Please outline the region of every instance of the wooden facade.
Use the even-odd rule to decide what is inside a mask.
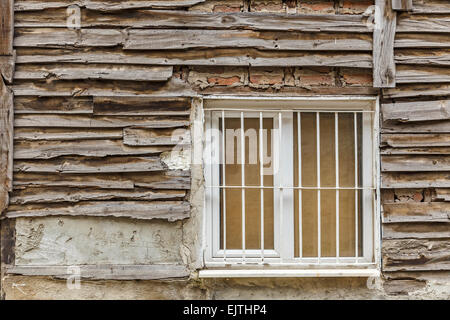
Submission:
[[[1,14],[0,39],[0,210],[5,221],[26,217],[59,216],[86,216],[177,220],[190,219],[190,171],[170,168],[163,160],[182,139],[185,150],[190,150],[191,104],[193,98],[212,95],[280,96],[355,95],[379,96],[381,105],[381,144],[382,244],[383,276],[395,284],[407,279],[407,287],[397,286],[394,292],[421,285],[430,277],[448,277],[450,269],[450,62],[450,3],[445,0],[366,0],[306,1],[256,0],[175,0],[169,1],[139,0],[127,1],[105,0],[0,0]],[[4,223],[2,234],[2,253],[12,250],[10,228]]]

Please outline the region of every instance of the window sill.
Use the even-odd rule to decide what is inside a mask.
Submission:
[[[199,270],[199,278],[248,278],[253,277],[266,278],[270,277],[274,278],[289,277],[359,277],[380,277],[380,271],[376,269],[316,269],[312,270],[275,269],[271,270],[267,269],[263,270],[240,270],[218,269],[210,269],[206,270]]]

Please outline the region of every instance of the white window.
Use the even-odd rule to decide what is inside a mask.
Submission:
[[[205,259],[207,268],[262,269],[271,269],[287,267],[299,270],[318,269],[375,269],[378,263],[378,233],[377,196],[378,166],[376,146],[377,132],[376,101],[365,98],[345,99],[240,99],[218,99],[204,100],[206,146],[204,152],[206,197],[205,202],[205,224],[206,228]]]

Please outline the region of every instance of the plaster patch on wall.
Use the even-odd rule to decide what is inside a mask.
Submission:
[[[171,170],[188,170],[190,169],[191,157],[191,151],[188,149],[184,149],[180,150],[175,150],[171,151],[163,152],[160,157],[163,163]]]
[[[89,217],[78,218],[70,217],[47,217],[45,218],[19,218],[16,222],[16,265],[66,265],[89,264],[144,264],[167,263],[178,263],[182,261],[180,254],[179,245],[182,241],[181,222],[173,223],[162,221],[137,221],[125,219],[101,219]],[[38,237],[36,230],[41,230]]]

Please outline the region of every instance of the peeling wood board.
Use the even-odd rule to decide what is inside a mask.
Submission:
[[[93,103],[92,98],[88,97],[77,98],[67,97],[16,97],[14,100],[14,113],[17,114],[93,114]]]
[[[400,33],[448,33],[450,29],[450,17],[446,15],[419,15],[417,14],[413,15],[406,13],[402,13],[398,15],[397,32]]]
[[[448,1],[444,0],[413,0],[413,8],[412,13],[417,13],[422,14],[426,13],[439,14],[450,14],[450,4]]]
[[[94,108],[93,112],[95,115],[118,116],[142,116],[165,115],[163,116],[172,115],[190,115],[190,103],[188,98],[152,98],[130,97],[94,97]]]
[[[386,172],[381,174],[381,188],[450,188],[450,172],[419,172],[397,173],[388,173]]]
[[[174,130],[170,129],[154,129],[132,128],[125,128],[123,131],[123,144],[131,146],[141,146],[164,145],[189,145],[191,142],[190,136],[190,132],[188,129],[184,129],[178,128]]]
[[[12,181],[13,177],[12,173],[13,159],[13,141],[14,129],[13,124],[14,120],[13,107],[13,95],[9,88],[5,84],[2,78],[0,76],[0,216],[7,207],[9,200],[9,193],[12,189]]]
[[[396,34],[395,41],[395,48],[410,48],[414,49],[423,48],[450,48],[450,40],[448,35],[444,34],[422,33],[400,33]]]
[[[118,140],[123,138],[123,132],[122,128],[103,128],[99,129],[79,128],[75,132],[73,128],[44,128],[26,127],[24,128],[15,128],[14,133],[14,140],[25,140],[34,141],[43,140],[54,141],[87,140]]]
[[[11,205],[6,213],[6,217],[10,218],[25,217],[62,216],[81,216],[112,217],[125,217],[135,219],[142,219],[146,220],[157,219],[165,219],[169,221],[175,221],[184,219],[189,217],[190,213],[190,206],[188,202],[178,201],[89,201],[73,204],[55,204],[51,205],[47,204],[32,204],[19,206]]]
[[[450,82],[450,68],[442,67],[414,66],[416,67],[412,68],[410,66],[400,65],[397,68],[396,77],[396,81],[398,84],[421,83],[446,83]]]
[[[164,264],[159,265],[83,265],[79,266],[80,270],[80,278],[88,280],[157,280],[177,278],[185,278],[189,277],[189,271],[184,265]],[[7,268],[7,274],[12,274],[30,276],[50,276],[62,279],[66,279],[73,274],[68,272],[70,266],[16,266]]]
[[[6,83],[10,84],[12,83],[14,74],[16,57],[15,51],[13,51],[13,54],[8,56],[0,56],[0,75]]]
[[[416,203],[413,202],[409,203],[397,203],[383,204],[383,223],[405,223],[428,222],[443,222],[450,223],[450,203],[446,202],[418,202]]]
[[[434,83],[430,84],[426,83],[420,84],[400,84],[395,88],[389,88],[383,89],[383,97],[387,99],[389,98],[393,99],[408,98],[431,97],[439,97],[446,96],[450,95],[450,84],[446,83],[443,84],[439,83]]]
[[[446,133],[432,134],[419,134],[421,133],[409,134],[400,133],[388,134],[385,133],[381,135],[381,146],[389,146],[394,148],[411,147],[450,147],[450,134]]]
[[[427,155],[420,156],[413,155],[387,156],[381,156],[381,172],[424,172],[437,171],[439,172],[450,171],[450,155]]]
[[[417,121],[446,120],[450,119],[450,100],[444,100],[422,101],[392,102],[394,103],[383,103],[381,106],[382,115],[384,121],[391,120],[395,120],[403,122]]]
[[[383,224],[383,239],[443,239],[450,238],[450,223],[429,222],[427,223],[397,223]]]
[[[380,0],[375,0],[375,6],[382,12],[376,16],[376,24],[374,32],[373,45],[373,86],[376,88],[386,88],[395,87],[396,81],[396,71],[394,59],[394,42],[397,22],[396,12],[392,11],[390,5],[390,1]]]
[[[439,66],[446,67],[450,66],[450,49],[444,48],[440,50],[436,50],[428,49],[427,50],[421,49],[411,50],[413,49],[399,49],[395,50],[395,61],[397,65],[408,65],[410,68],[412,65],[416,65]]]
[[[408,122],[404,123],[394,121],[389,121],[383,122],[382,127],[382,132],[385,133],[446,133],[450,133],[450,120],[443,120],[439,121]],[[430,138],[432,137],[430,134]]]
[[[408,11],[413,9],[413,0],[392,0],[392,8],[393,10],[402,11]]]

